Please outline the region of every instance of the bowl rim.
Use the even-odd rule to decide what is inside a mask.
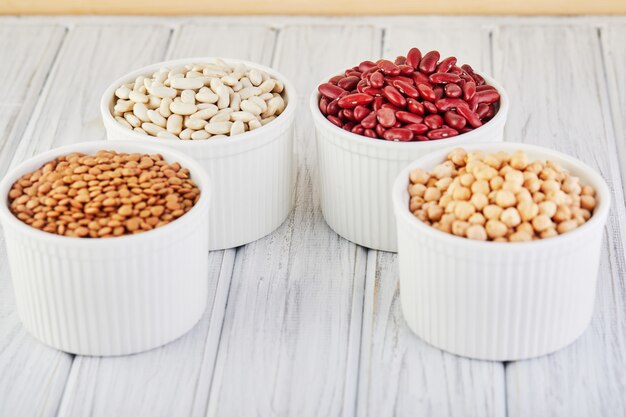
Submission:
[[[418,148],[424,150],[441,148],[443,142],[458,146],[462,146],[466,143],[476,139],[476,136],[482,135],[485,131],[496,127],[500,124],[504,124],[510,107],[510,101],[507,93],[501,84],[491,77],[481,72],[481,76],[485,79],[486,83],[495,87],[500,94],[500,106],[495,116],[485,124],[469,132],[441,140],[400,142],[401,141],[390,141],[377,138],[370,138],[366,136],[353,133],[340,128],[328,121],[323,115],[319,109],[318,102],[320,95],[318,91],[317,86],[328,81],[332,76],[327,76],[317,83],[315,88],[310,95],[309,105],[312,116],[318,126],[327,128],[336,136],[343,140],[355,142],[360,145],[369,146],[377,148],[414,149]]]
[[[209,176],[202,166],[191,157],[181,152],[162,145],[149,145],[134,141],[117,141],[113,142],[100,140],[82,142],[54,148],[36,155],[20,163],[7,172],[0,182],[0,195],[3,200],[0,206],[0,220],[3,225],[9,224],[30,238],[41,240],[47,243],[80,248],[101,249],[119,244],[130,245],[150,239],[157,239],[166,237],[177,228],[183,227],[187,224],[195,221],[202,212],[207,212],[210,205],[211,193],[211,181]],[[151,154],[160,154],[169,162],[179,162],[182,167],[189,169],[192,179],[201,191],[199,200],[189,211],[180,217],[161,227],[136,234],[119,236],[110,238],[95,238],[89,239],[58,235],[37,229],[21,221],[10,211],[8,193],[14,182],[27,172],[32,172],[58,156],[69,154],[75,152],[94,153],[100,150],[111,150],[128,153],[133,152]]]
[[[525,242],[500,242],[472,240],[441,231],[423,222],[413,215],[405,204],[403,200],[408,194],[407,188],[410,171],[416,168],[434,163],[438,160],[443,162],[449,152],[459,146],[453,146],[430,153],[415,160],[405,167],[398,175],[393,183],[391,196],[397,223],[411,228],[411,232],[423,234],[440,243],[459,246],[470,246],[484,250],[499,251],[513,251],[521,249],[545,249],[560,245],[567,240],[575,240],[595,228],[603,226],[610,208],[611,194],[609,187],[601,175],[588,165],[576,158],[552,149],[540,146],[516,142],[485,142],[462,147],[467,151],[478,150],[489,152],[505,151],[512,152],[519,150],[541,154],[542,158],[551,159],[560,164],[564,163],[574,167],[582,181],[594,187],[598,204],[589,220],[574,230],[548,238]]]
[[[168,146],[194,147],[228,145],[254,140],[268,133],[267,125],[275,129],[279,129],[288,125],[296,110],[298,98],[295,88],[290,80],[281,73],[267,66],[250,61],[233,58],[208,56],[202,57],[192,57],[162,61],[147,65],[129,72],[112,82],[105,90],[100,101],[100,109],[104,125],[129,138],[123,140],[133,140],[145,143],[151,143],[155,141],[163,141],[156,143]],[[112,114],[109,106],[114,96],[115,90],[123,84],[127,83],[141,75],[145,75],[163,67],[197,63],[211,63],[218,59],[230,64],[244,64],[251,68],[259,69],[269,74],[274,78],[283,82],[287,100],[285,109],[275,120],[252,131],[248,131],[238,135],[215,139],[195,140],[165,139],[143,134],[130,130],[119,123]]]

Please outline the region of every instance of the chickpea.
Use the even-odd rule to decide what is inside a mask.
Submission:
[[[466,220],[475,213],[475,207],[471,203],[464,201],[458,201],[455,206],[454,210],[454,214],[458,219],[462,220]]]
[[[508,228],[505,224],[498,220],[492,220],[488,220],[485,227],[487,234],[489,238],[493,239],[505,236],[508,230]]]
[[[439,221],[441,218],[444,212],[443,208],[438,205],[432,205],[428,207],[427,212],[428,219],[432,221]]]
[[[557,230],[559,234],[562,234],[575,229],[579,226],[575,220],[567,220],[562,222],[557,225]]]
[[[579,183],[577,178],[573,177],[569,177],[566,181],[564,181],[561,187],[562,190],[567,193],[581,194],[582,190],[582,188]]]
[[[545,214],[538,214],[532,221],[533,228],[538,232],[542,232],[548,229],[553,227],[553,223],[550,218],[550,217]]]
[[[524,170],[528,166],[529,160],[528,162],[528,157],[525,152],[521,151],[515,151],[511,157],[510,162],[510,166],[518,170]]]
[[[467,221],[471,224],[475,224],[484,225],[486,222],[486,220],[484,216],[480,213],[475,213],[471,215]]]
[[[454,235],[461,236],[465,236],[466,232],[466,231],[470,226],[470,224],[465,221],[459,220],[455,220],[452,224],[452,232]]]
[[[428,174],[423,170],[419,168],[415,168],[417,169],[412,170],[410,174],[410,181],[415,184],[426,184],[429,179],[430,179],[430,175]]]
[[[415,183],[417,184],[412,184],[408,186],[410,196],[418,196],[423,197],[426,190],[426,186],[420,183]]]
[[[581,190],[581,194],[584,195],[595,196],[595,191],[591,186],[587,185],[584,185]]]
[[[444,194],[440,199],[438,205],[444,208],[453,201],[452,198],[452,196],[448,194]]]
[[[529,201],[521,201],[517,206],[518,212],[520,216],[521,220],[525,222],[530,221],[539,213],[539,206],[531,200]]]
[[[470,197],[470,202],[476,209],[477,210],[481,211],[483,208],[489,204],[489,201],[487,197],[483,194],[477,193],[479,194],[473,194],[471,198]]]
[[[527,222],[522,222],[516,227],[516,231],[519,232],[524,232],[531,236],[532,237],[533,236],[535,232],[533,227],[531,223]]]
[[[441,219],[440,222],[441,223],[450,224],[450,226],[455,219],[455,216],[452,214],[444,214]]]
[[[522,185],[517,183],[511,182],[505,180],[501,188],[502,190],[509,191],[513,192],[515,194],[522,190]]]
[[[551,218],[555,215],[557,209],[557,205],[554,202],[550,201],[544,201],[538,204],[540,214],[544,214]]]
[[[589,210],[593,210],[596,206],[596,202],[595,197],[589,194],[585,194],[581,196],[581,198],[580,203],[582,208]]]
[[[446,177],[441,179],[436,182],[435,187],[441,190],[441,191],[445,191],[450,185],[453,181],[451,177]]]
[[[516,203],[516,197],[511,191],[501,190],[496,193],[495,200],[496,204],[503,208],[513,207]]]
[[[466,187],[470,187],[475,181],[476,180],[474,176],[470,173],[465,173],[459,177],[461,185],[462,185]]]
[[[468,238],[474,240],[486,241],[487,239],[487,233],[485,229],[482,225],[474,224],[468,227],[465,231],[467,239]]]
[[[456,148],[452,150],[448,156],[448,159],[453,162],[456,166],[460,167],[465,166],[466,162],[467,152],[462,148]]]
[[[511,170],[505,174],[505,180],[508,182],[512,183],[517,184],[520,186],[522,186],[524,182],[524,175],[521,171],[513,169]]]
[[[452,222],[448,223],[438,222],[440,223],[437,223],[433,224],[433,226],[443,232],[450,234],[452,233]]]
[[[495,219],[499,219],[501,214],[503,210],[500,206],[492,204],[486,206],[483,210],[483,214],[487,220]]]
[[[454,168],[454,164],[450,161],[447,161],[437,166],[433,169],[432,174],[435,178],[439,179],[452,176]]]
[[[530,192],[525,188],[521,188],[516,194],[516,198],[518,202],[529,201],[527,202],[532,202],[532,196]]]
[[[485,155],[483,159],[482,159],[485,164],[497,170],[502,166],[502,162],[496,155],[492,154],[489,154]]]
[[[441,192],[438,188],[434,187],[428,187],[425,192],[424,197],[425,201],[437,201],[440,197],[441,199]]]
[[[563,222],[569,220],[572,216],[572,212],[568,205],[558,205],[557,208],[556,213],[552,216],[555,221],[558,222]]]
[[[521,218],[519,213],[514,207],[509,207],[502,212],[500,219],[506,226],[511,227],[515,227],[521,223]]]
[[[468,152],[466,158],[467,161],[476,160],[482,161],[485,156],[485,153],[481,151],[477,150],[473,151]]]
[[[425,211],[420,209],[413,212],[414,215],[420,220],[424,222],[426,222],[429,220]]]
[[[469,188],[461,186],[454,188],[453,195],[453,199],[459,201],[467,201],[469,200],[471,196],[471,192]]]
[[[490,189],[496,191],[494,190],[499,190],[501,189],[504,182],[504,180],[503,178],[499,176],[495,176],[489,181]]]
[[[544,194],[541,192],[534,192],[533,195],[533,200],[535,203],[539,203],[545,200],[545,194]]]
[[[498,174],[497,169],[496,171],[493,167],[487,166],[485,165],[476,170],[473,173],[477,180],[486,180],[488,181],[497,176]]]
[[[544,168],[544,164],[540,161],[536,161],[526,166],[526,170],[533,173],[535,173],[538,177],[540,173]]]
[[[417,196],[413,197],[412,196],[410,200],[409,207],[410,211],[413,212],[421,208],[424,202],[424,198]]]
[[[572,204],[572,198],[567,194],[560,190],[555,190],[557,191],[553,191],[546,193],[546,199],[553,202],[558,205],[568,205]]]
[[[545,230],[540,233],[540,237],[543,239],[556,236],[558,235],[558,233],[554,227],[552,227]]]
[[[509,241],[512,242],[524,242],[531,241],[532,239],[532,234],[525,231],[519,231],[512,233],[509,237]]]
[[[559,190],[560,190],[560,185],[556,180],[552,179],[549,179],[542,182],[541,187],[541,191],[545,194],[547,194],[551,192],[555,192]]]
[[[489,183],[485,180],[476,180],[471,186],[471,191],[475,194],[479,193],[482,194],[486,195],[490,192],[490,188]]]

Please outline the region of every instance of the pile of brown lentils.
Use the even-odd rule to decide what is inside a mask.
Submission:
[[[171,222],[189,211],[200,197],[200,190],[190,178],[190,173],[178,163],[169,164],[159,154],[120,153],[102,150],[93,155],[75,153],[59,157],[33,172],[24,175],[14,183],[9,193],[10,209],[15,216],[28,225],[46,232],[66,236],[86,238],[101,238],[134,234],[160,227]]]
[[[445,162],[437,166],[429,173],[421,169],[414,169],[410,174],[410,210],[420,220],[444,232],[475,240],[505,242],[519,242],[547,238],[576,229],[590,218],[596,205],[595,190],[590,186],[582,184],[579,178],[570,174],[553,161],[530,161],[527,155],[520,150],[511,154],[504,152],[493,153],[469,152],[459,148],[452,151]]]

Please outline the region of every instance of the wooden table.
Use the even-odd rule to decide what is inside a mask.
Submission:
[[[459,18],[425,17],[369,18],[235,17],[231,18],[1,17],[0,28],[0,177],[14,163],[52,147],[106,137],[97,106],[102,92],[111,81],[134,68],[165,59],[199,56],[228,56],[273,66],[294,81],[300,98],[295,141],[299,164],[295,208],[285,223],[271,235],[243,247],[210,253],[211,298],[203,319],[190,333],[165,347],[132,356],[109,358],[73,356],[44,346],[25,332],[17,316],[4,245],[0,243],[0,416],[8,416],[350,416],[626,416],[626,256],[623,243],[626,232],[624,192],[626,160],[626,18]],[[613,202],[602,253],[595,315],[590,328],[577,342],[555,354],[533,360],[505,363],[477,361],[456,357],[429,346],[410,332],[402,316],[398,299],[396,255],[361,248],[335,235],[321,216],[313,128],[306,99],[323,76],[367,58],[394,57],[414,46],[438,49],[493,75],[504,84],[512,100],[505,140],[540,144],[574,155],[597,169],[611,185]]]

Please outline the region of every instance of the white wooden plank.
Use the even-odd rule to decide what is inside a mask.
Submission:
[[[59,416],[81,416],[87,413],[94,416],[151,416],[204,415],[220,337],[224,312],[236,250],[210,252],[210,272],[208,277],[210,284],[208,307],[199,323],[187,334],[164,347],[140,354],[117,358],[102,358],[80,357],[75,360]],[[175,31],[166,54],[167,36],[160,40],[151,61],[198,56],[223,56],[229,52],[231,56],[260,61],[270,61],[274,44],[274,32],[268,28],[258,26],[230,25],[215,25],[210,27],[186,26]]]
[[[603,56],[606,67],[609,99],[611,106],[611,113],[613,117],[613,124],[621,170],[623,187],[626,191],[626,41],[626,24],[614,25],[602,28],[601,33]]]
[[[494,34],[494,52],[495,74],[508,90],[511,100],[511,110],[506,130],[507,140],[534,143],[553,148],[576,156],[598,170],[608,182],[612,191],[612,209],[608,221],[600,268],[595,314],[590,327],[577,342],[557,353],[537,359],[507,364],[508,414],[512,416],[610,416],[623,415],[626,408],[626,376],[623,371],[626,353],[625,281],[626,272],[624,246],[626,211],[624,204],[614,132],[611,124],[598,31],[593,27],[583,28],[565,25],[548,27],[503,27]]]
[[[469,360],[445,353],[427,344],[411,332],[403,319],[398,292],[397,258],[395,254],[369,251],[368,260],[361,365],[361,385],[359,391],[358,416],[407,416],[422,415],[445,416],[475,416],[480,415],[499,416],[505,414],[504,373],[502,364]],[[440,51],[443,57],[454,55],[459,59],[459,63],[468,63],[476,69],[490,72],[489,30],[465,24],[451,25],[443,18],[431,18],[420,24],[386,27],[383,56],[391,58],[405,54],[413,46],[420,48],[423,53],[435,49]]]
[[[4,236],[0,235],[0,415],[30,415],[53,416],[57,409],[70,368],[72,357],[47,347],[34,339],[23,329],[18,318],[13,290],[5,249]],[[65,29],[58,25],[46,25],[28,26],[4,24],[0,27],[0,79],[4,80],[0,86],[0,177],[4,175],[6,169],[29,119],[47,75],[65,34]]]
[[[0,177],[4,175],[26,126],[32,115],[32,112],[60,45],[65,34],[65,28],[59,25],[32,25],[2,24],[0,28],[0,77],[3,81],[0,86]]]
[[[320,212],[314,131],[307,107],[309,94],[321,78],[347,65],[378,53],[380,46],[380,31],[371,27],[349,26],[298,26],[282,28],[273,65],[293,81],[299,94],[295,139],[297,148],[299,171],[297,180],[295,209],[286,222],[273,234],[238,250],[208,411],[208,416],[321,416],[354,415],[356,382],[365,258],[364,250],[342,239],[332,232],[325,223]]]

